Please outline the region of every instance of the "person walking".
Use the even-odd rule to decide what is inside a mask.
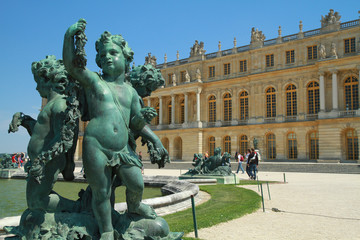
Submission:
[[[247,152],[245,157],[246,161],[246,172],[249,177],[250,179],[251,177],[249,164],[251,151],[250,149],[247,149]]]
[[[237,157],[238,163],[238,168],[236,173],[238,173],[241,168],[242,171],[242,173],[243,175],[245,171],[244,170],[242,164],[244,160],[244,158],[242,154],[238,153]]]

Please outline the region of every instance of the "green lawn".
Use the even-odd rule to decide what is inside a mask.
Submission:
[[[200,186],[200,190],[207,192],[211,195],[211,199],[203,204],[196,206],[196,213],[198,229],[208,227],[240,217],[244,215],[255,211],[261,207],[261,197],[256,192],[246,189],[237,187],[234,185],[210,185],[206,186]],[[180,212],[165,216],[164,218],[169,224],[171,231],[176,232],[183,232],[188,233],[194,231],[192,212],[191,208]],[[183,238],[186,239],[193,239],[191,238]]]

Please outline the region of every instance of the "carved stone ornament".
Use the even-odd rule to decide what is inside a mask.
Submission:
[[[325,59],[326,57],[326,52],[325,45],[324,44],[320,44],[319,49],[319,53],[320,59]]]
[[[186,82],[190,82],[191,80],[190,76],[187,70],[186,71],[185,76],[185,80]]]
[[[196,72],[196,78],[197,80],[201,80],[201,73],[200,69],[197,69]]]
[[[339,24],[342,22],[340,20],[341,16],[338,12],[334,12],[334,10],[332,9],[330,9],[328,14],[324,16],[321,16],[321,26],[322,28],[330,25]]]
[[[172,76],[172,85],[175,86],[176,86],[176,76],[174,73]]]
[[[337,53],[336,45],[337,44],[333,43],[331,45],[331,56],[332,58],[336,58],[337,59],[338,58]]]

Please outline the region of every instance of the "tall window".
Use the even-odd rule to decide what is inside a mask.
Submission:
[[[296,89],[295,85],[291,84],[286,89],[286,115],[289,116],[296,116],[297,114],[297,96]]]
[[[320,107],[319,102],[320,104],[319,91],[319,85],[317,82],[313,81],[308,84],[307,89],[308,108],[308,114],[317,114],[319,111]]]
[[[313,45],[315,46],[309,46],[307,47],[308,55],[308,60],[318,59],[317,58],[317,45]]]
[[[226,152],[230,154],[231,154],[231,137],[229,136],[225,136],[223,140],[224,146],[223,145],[224,151],[225,152]]]
[[[210,96],[208,101],[209,111],[209,122],[215,122],[216,120],[216,99],[214,95],[213,95],[211,96]]]
[[[297,159],[298,152],[297,149],[297,142],[295,133],[289,133],[287,138],[288,148],[288,158],[291,159]]]
[[[240,93],[240,98],[239,96],[240,104],[240,120],[244,120],[248,119],[248,93],[245,91],[244,91]]]
[[[209,155],[212,156],[214,155],[215,143],[215,137],[211,136],[210,138],[209,136],[209,143],[208,141],[209,145],[208,147],[209,151]]]
[[[168,104],[168,124],[171,124],[172,122],[172,107],[171,100]]]
[[[275,159],[276,157],[276,146],[275,135],[272,133],[271,133],[266,136],[267,153],[267,159]]]
[[[354,38],[344,39],[344,44],[345,54],[350,53],[354,53],[356,51],[355,44],[355,36]]]
[[[311,160],[315,160],[319,158],[319,135],[317,131],[316,131],[309,133],[309,157]]]
[[[215,66],[210,66],[209,69],[209,78],[215,77]]]
[[[231,121],[232,119],[232,101],[230,93],[226,93],[224,96],[224,121]]]
[[[247,60],[241,60],[240,63],[240,72],[246,72],[247,70]]]
[[[184,123],[185,119],[185,108],[184,99],[182,99],[180,103],[180,123]]]
[[[242,135],[240,138],[240,143],[239,150],[241,154],[246,154],[246,152],[248,148],[248,139],[246,135]]]
[[[224,63],[224,75],[229,75],[230,73],[230,63],[226,63],[225,65]]]
[[[173,73],[169,73],[168,76],[168,85],[172,85],[172,79]]]
[[[180,74],[180,82],[183,82],[181,83],[185,82],[186,78],[185,79],[186,71],[181,71]]]
[[[274,66],[274,54],[270,54],[265,56],[266,60],[266,67],[270,67]]]
[[[157,115],[155,118],[154,124],[157,125],[159,125],[160,112],[159,109],[160,111],[159,103],[157,103],[155,108]]]
[[[344,85],[345,93],[345,106],[346,110],[357,110],[359,107],[359,91],[358,80],[356,77],[352,76],[353,77],[348,77],[345,81],[345,87]]]
[[[286,51],[286,64],[293,63],[295,62],[295,54],[294,50],[288,50],[290,51]]]
[[[345,135],[346,137],[346,141],[347,159],[350,160],[358,160],[359,158],[359,153],[358,148],[359,150],[357,133],[352,129],[353,130],[348,130]]]
[[[276,98],[275,89],[272,87],[271,87],[266,90],[266,117],[275,117],[276,115]]]

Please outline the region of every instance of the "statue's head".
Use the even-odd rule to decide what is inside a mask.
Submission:
[[[137,91],[139,95],[139,96],[144,97],[150,96],[151,92],[154,91],[161,86],[165,85],[165,81],[163,78],[160,70],[155,68],[150,64],[146,64],[148,65],[143,65],[135,67],[131,72],[129,81],[130,81],[132,85]]]
[[[130,70],[130,64],[133,60],[133,57],[134,53],[130,47],[128,45],[127,41],[120,35],[113,35],[109,32],[107,31],[106,30],[96,42],[95,45],[97,53],[96,58],[96,62],[99,67],[102,68],[101,63],[101,57],[100,53],[102,49],[106,44],[111,43],[112,43],[120,47],[125,59],[125,73],[128,73]]]
[[[221,147],[216,147],[214,150],[214,155],[218,155],[221,154]]]
[[[34,78],[37,83],[37,89],[42,97],[46,97],[46,91],[52,90],[60,94],[64,94],[65,90],[69,83],[68,75],[63,64],[63,60],[56,60],[56,57],[53,55],[49,55],[44,59],[37,62],[33,62],[31,68]]]

